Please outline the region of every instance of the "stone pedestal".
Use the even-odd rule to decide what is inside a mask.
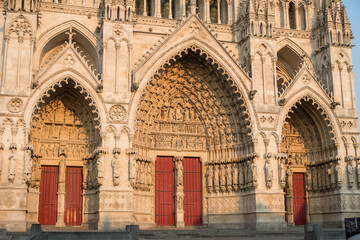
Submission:
[[[176,196],[176,200],[175,205],[176,203],[175,221],[175,226],[178,227],[185,227],[184,218],[184,214],[183,201],[184,199],[183,186],[177,186],[176,191],[177,189]]]

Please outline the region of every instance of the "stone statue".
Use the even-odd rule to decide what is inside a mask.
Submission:
[[[286,171],[284,161],[284,159],[280,159],[279,170],[280,187],[283,187],[281,188],[285,187],[286,183]]]
[[[152,184],[152,174],[151,163],[146,163],[145,167],[146,169],[146,186],[149,187],[148,191],[149,189],[150,191],[150,187]]]
[[[226,182],[227,191],[229,191],[230,192],[232,188],[232,174],[231,165],[227,165],[226,168],[225,172]]]
[[[312,183],[312,178],[311,167],[307,166],[306,171],[306,189],[307,191],[311,191]]]
[[[15,179],[17,163],[16,154],[16,148],[14,147],[15,148],[11,148],[11,156],[9,157],[9,161],[8,178],[9,182],[13,182]]]
[[[114,155],[112,160],[111,162],[113,177],[113,184],[114,186],[118,186],[120,183],[120,152],[116,151],[114,151]]]
[[[252,175],[251,173],[252,178],[252,182],[256,187],[257,183],[257,167],[254,161],[255,160],[252,160],[251,165],[251,171]]]
[[[183,184],[183,168],[182,161],[177,161],[176,166],[176,182],[177,186],[182,186]]]
[[[293,172],[290,167],[287,167],[286,173],[287,175],[287,188],[292,188],[293,186],[293,180],[292,175],[293,177]]]
[[[341,162],[337,161],[335,168],[337,179],[337,184],[338,188],[341,188],[343,179],[343,174],[342,169],[340,165],[340,163]]]
[[[351,159],[348,163],[347,169],[348,177],[349,188],[352,188],[354,183],[354,169],[352,164],[352,160]]]
[[[225,192],[226,188],[226,178],[225,180],[226,176],[225,176],[226,174],[225,167],[222,165],[220,165],[220,175],[221,191],[224,192]]]
[[[330,184],[331,188],[335,188],[336,186],[336,177],[335,168],[335,164],[332,162],[330,162]]]
[[[236,163],[233,163],[232,165],[232,169],[233,183],[233,187],[234,191],[237,191],[238,189],[238,168]]]
[[[216,165],[214,167],[214,184],[215,192],[218,192],[219,190],[219,167],[220,166]]]
[[[312,174],[313,178],[312,183],[313,190],[316,191],[318,190],[318,176],[317,169],[314,167],[312,167]]]
[[[265,174],[266,184],[267,188],[271,188],[272,186],[273,174],[273,170],[270,162],[270,158],[267,158],[265,162]]]
[[[145,162],[141,161],[143,162],[140,162],[140,169],[139,176],[140,174],[139,178],[139,182],[140,186],[144,186],[145,184]]]
[[[252,182],[252,168],[250,160],[249,162],[248,160],[246,165],[245,166],[247,175],[246,173],[246,181],[247,179],[246,183],[250,186]]]
[[[59,167],[58,184],[58,192],[64,193],[65,191],[65,183],[66,171],[66,167],[65,156],[63,155],[61,155],[60,160]]]
[[[25,150],[24,163],[24,181],[28,183],[31,179],[32,164],[32,160],[31,158],[32,154],[32,150],[30,148],[26,148]]]
[[[208,166],[207,169],[206,174],[206,178],[208,190],[209,193],[212,193],[213,189],[213,170],[211,166]]]
[[[132,155],[129,160],[130,162],[130,168],[129,175],[130,181],[133,185],[136,179],[137,170],[136,161],[134,157]]]
[[[104,178],[104,169],[103,156],[100,156],[103,154],[99,154],[99,157],[98,155],[96,163],[97,165],[97,182],[101,185],[103,184]]]
[[[183,195],[178,195],[177,198],[177,208],[178,210],[182,210],[183,208],[183,197],[184,199]]]
[[[244,168],[242,163],[240,163],[239,176],[239,184],[241,188],[243,187],[245,183],[244,178]]]

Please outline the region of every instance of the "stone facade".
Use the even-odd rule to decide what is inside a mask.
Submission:
[[[186,156],[200,158],[202,170],[202,225],[233,224],[245,227],[264,228],[294,224],[293,197],[293,174],[303,173],[305,177],[305,213],[307,223],[322,223],[327,226],[341,226],[343,218],[358,215],[360,211],[360,158],[351,46],[352,33],[345,9],[340,0],[163,0],[94,0],[53,0],[6,0],[0,2],[4,15],[0,20],[1,29],[0,138],[0,226],[12,231],[24,231],[39,220],[39,199],[43,166],[58,166],[56,226],[64,226],[66,194],[66,168],[82,166],[82,225],[92,229],[118,229],[130,223],[139,224],[141,228],[155,226],[155,170],[157,156],[173,156],[175,163],[175,226],[184,227],[184,196],[182,158]]]

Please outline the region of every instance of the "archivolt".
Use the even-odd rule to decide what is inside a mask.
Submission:
[[[135,135],[135,143],[145,147],[149,147],[152,132],[161,113],[163,106],[170,102],[175,98],[183,99],[181,105],[185,108],[193,108],[195,112],[196,118],[199,118],[203,126],[207,139],[207,148],[229,148],[238,146],[251,141],[251,137],[249,136],[252,132],[250,117],[244,98],[234,82],[228,81],[231,78],[220,65],[201,50],[193,46],[181,52],[168,61],[161,67],[147,84],[144,92],[141,97],[136,116]]]
[[[96,129],[100,129],[100,116],[99,111],[95,103],[95,101],[88,91],[80,84],[75,80],[67,78],[60,80],[56,82],[43,93],[38,101],[36,102],[31,119],[31,126],[37,121],[40,112],[42,108],[53,96],[55,94],[62,91],[66,88],[66,89],[70,95],[75,96],[74,101],[80,101],[79,96],[83,98],[83,107],[90,108],[91,116],[92,121]]]

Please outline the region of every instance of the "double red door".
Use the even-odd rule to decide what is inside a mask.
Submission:
[[[158,226],[165,225],[169,226],[174,225],[175,219],[175,165],[172,157],[158,157],[155,166],[155,222]],[[183,162],[184,176],[183,174],[184,192],[184,217],[185,225],[202,225],[202,214],[201,173],[201,164],[198,158],[184,158]]]
[[[57,203],[58,198],[57,194],[58,190],[58,170],[59,170],[57,166],[42,166],[40,189],[39,210],[39,223],[43,225],[55,225],[57,218]],[[65,188],[65,212],[64,221],[66,225],[80,225],[82,221],[82,190],[81,186],[82,182],[82,167],[66,167]]]
[[[306,215],[305,194],[304,173],[293,173],[293,213],[294,221],[295,225],[305,225],[306,221]]]

